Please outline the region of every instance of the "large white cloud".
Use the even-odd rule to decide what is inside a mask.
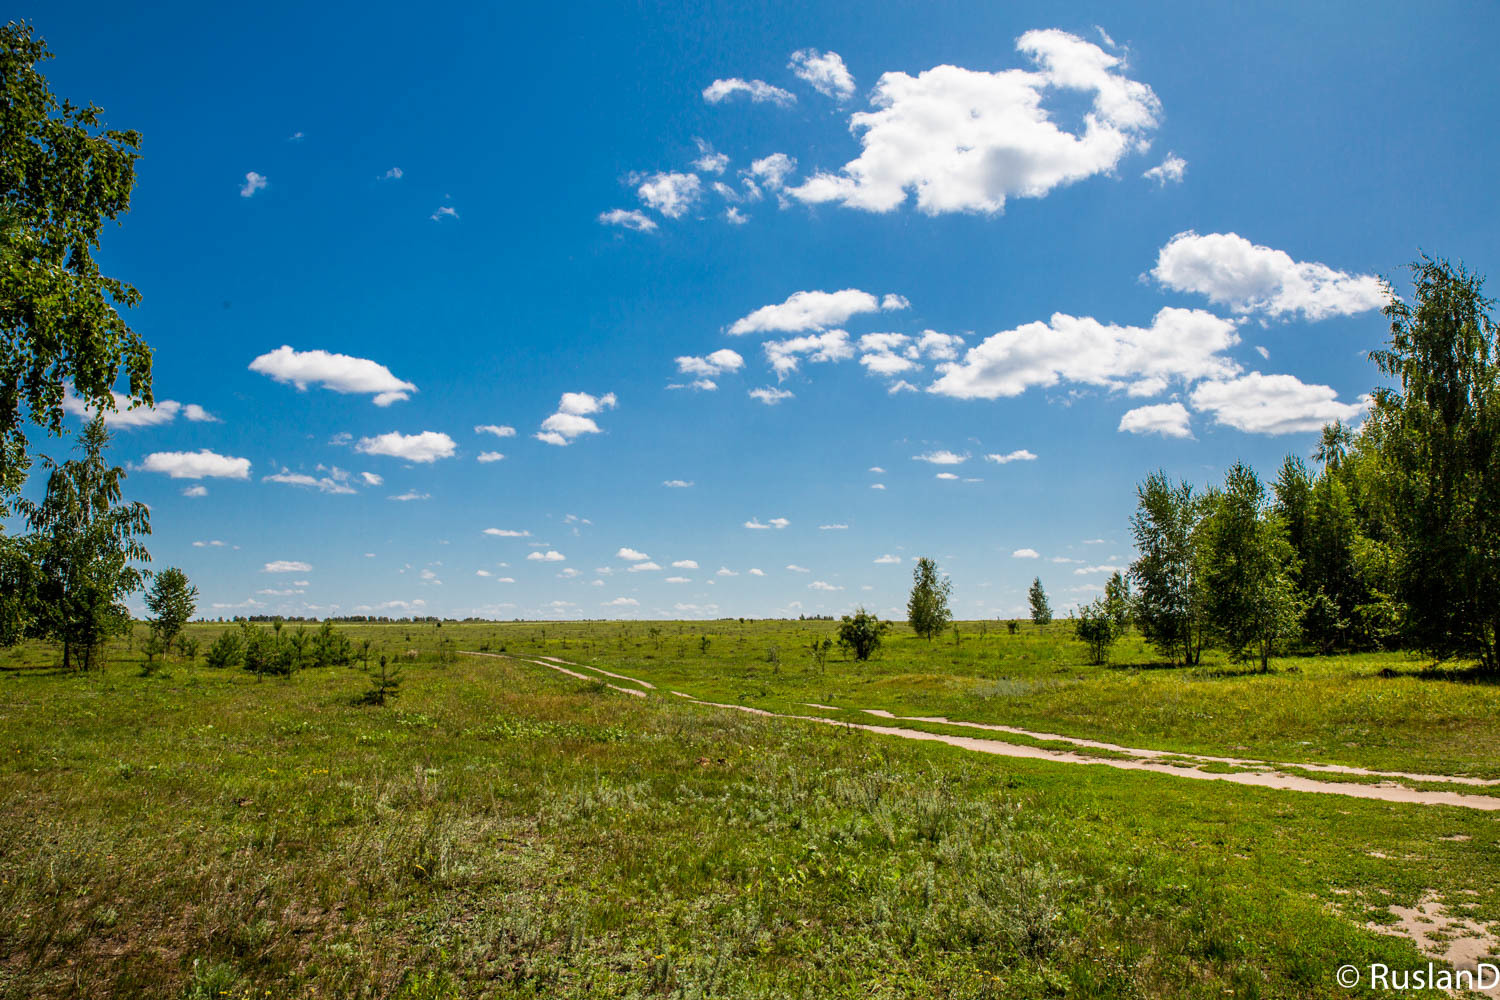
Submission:
[[[715,80],[702,91],[703,100],[711,104],[717,104],[737,94],[744,94],[754,103],[769,102],[784,106],[795,103],[796,99],[795,94],[757,79],[747,81],[740,78],[724,78]]]
[[[580,435],[600,433],[600,428],[590,415],[615,407],[617,400],[614,393],[607,393],[598,397],[583,392],[567,392],[562,394],[557,412],[549,416],[542,422],[540,431],[534,436],[543,442],[559,446],[566,446]]]
[[[834,51],[823,52],[810,48],[793,52],[788,67],[797,77],[807,82],[819,92],[842,101],[852,96],[855,89],[855,82],[840,55]]]
[[[852,315],[877,311],[882,305],[871,293],[851,288],[834,292],[816,291],[801,291],[793,293],[782,303],[763,306],[734,322],[727,332],[732,335],[762,332],[796,332],[825,329],[846,322]],[[893,302],[888,308],[901,308]]]
[[[1387,293],[1381,280],[1373,275],[1352,275],[1316,262],[1296,261],[1286,252],[1255,244],[1234,233],[1199,234],[1187,230],[1174,236],[1160,251],[1151,275],[1168,289],[1205,295],[1214,304],[1225,305],[1238,314],[1261,313],[1273,317],[1298,315],[1309,321],[1379,309],[1387,303]]]
[[[249,459],[220,455],[205,448],[197,452],[158,452],[147,455],[140,467],[146,471],[164,473],[175,479],[227,478],[232,479],[248,479],[251,467]]]
[[[1202,383],[1193,390],[1190,400],[1194,408],[1213,415],[1217,422],[1245,432],[1273,435],[1317,430],[1330,421],[1354,421],[1365,412],[1369,402],[1368,396],[1353,404],[1338,402],[1336,392],[1329,386],[1304,383],[1292,375],[1263,375],[1258,371],[1235,379]]]
[[[1192,438],[1190,414],[1180,402],[1144,406],[1127,411],[1122,417],[1118,425],[1118,431],[1139,434],[1156,434],[1167,437],[1182,438]]]
[[[999,212],[1010,197],[1041,197],[1061,185],[1113,170],[1127,154],[1145,149],[1161,109],[1151,87],[1122,75],[1120,59],[1089,42],[1057,29],[1022,34],[1015,46],[1037,66],[990,73],[943,64],[914,76],[888,71],[877,81],[871,100],[876,110],[851,115],[850,128],[858,135],[864,151],[837,172],[820,172],[788,193],[808,203],[835,202],[871,212],[896,210],[914,191],[919,210],[931,214],[947,212]],[[1091,106],[1076,134],[1061,127],[1045,99],[1060,91],[1091,95]]]
[[[1170,380],[1228,379],[1240,373],[1239,366],[1222,352],[1240,341],[1233,322],[1204,311],[1167,308],[1157,312],[1150,327],[1107,325],[1089,317],[1054,314],[1046,324],[1038,321],[992,335],[966,352],[961,361],[939,365],[940,376],[927,391],[960,398],[999,398],[1019,395],[1028,389],[1070,382],[1124,389],[1133,394],[1153,394],[1164,389]]]
[[[390,456],[417,463],[430,463],[442,458],[452,457],[456,449],[456,443],[446,433],[425,431],[417,434],[407,435],[396,432],[361,439],[356,446],[356,450],[366,454]]]
[[[405,400],[418,389],[415,385],[395,377],[387,367],[371,360],[317,350],[299,352],[288,346],[284,346],[254,359],[249,366],[250,370],[269,376],[279,382],[292,384],[303,391],[311,384],[318,384],[330,390],[345,394],[372,394],[374,403],[379,406],[387,406],[396,401]]]

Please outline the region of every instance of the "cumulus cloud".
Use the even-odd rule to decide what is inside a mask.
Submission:
[[[395,431],[373,437],[362,438],[355,447],[356,451],[366,454],[393,457],[416,463],[431,463],[439,459],[451,457],[456,449],[456,443],[446,433],[426,431],[408,436]]]
[[[269,573],[286,573],[290,572],[303,573],[312,572],[313,566],[306,562],[294,560],[276,560],[264,564],[262,572]]]
[[[752,518],[744,523],[744,527],[750,529],[755,530],[784,529],[790,524],[789,519],[778,517],[769,519],[766,523],[760,522],[758,518]]]
[[[802,567],[796,564],[790,564],[785,567],[787,571],[801,573],[808,573],[812,571],[808,568]]]
[[[822,591],[829,592],[840,591],[844,589],[842,586],[834,585],[824,581],[816,580],[808,585],[808,590]]]
[[[678,479],[664,480],[662,485],[668,488],[689,488],[693,486],[694,482]]]
[[[515,428],[507,425],[490,425],[476,425],[473,431],[477,434],[490,434],[502,438],[515,436],[517,432]]]
[[[526,556],[527,561],[552,562],[558,562],[565,561],[566,557],[560,553],[554,550],[549,550],[545,551],[533,551]]]
[[[1241,368],[1222,352],[1240,342],[1235,323],[1202,310],[1161,309],[1148,327],[1106,325],[1092,318],[1055,313],[1047,324],[1038,321],[992,335],[966,352],[960,361],[938,365],[941,375],[927,391],[961,399],[1014,397],[1033,387],[1048,387],[1066,381],[1117,389],[1159,392],[1174,378],[1189,381],[1230,378],[1238,374]]]
[[[747,81],[740,78],[724,78],[715,80],[701,92],[706,103],[716,104],[741,93],[755,103],[769,102],[782,106],[787,106],[796,102],[796,96],[790,92],[757,79]]]
[[[653,561],[637,562],[630,566],[628,571],[632,573],[639,572],[650,572],[659,571],[663,568]]]
[[[540,441],[559,446],[565,446],[581,435],[600,433],[600,428],[590,415],[614,408],[618,400],[613,392],[598,397],[582,392],[567,392],[562,394],[557,411],[542,422],[541,429],[535,436]]]
[[[383,407],[407,398],[418,389],[415,385],[395,377],[387,367],[371,360],[317,350],[299,352],[288,346],[284,346],[254,359],[249,366],[250,370],[270,377],[279,382],[293,384],[300,390],[306,390],[312,383],[342,394],[372,394],[375,405]]]
[[[664,579],[664,582],[671,584],[683,584],[692,582],[690,578],[679,576],[672,576]]]
[[[866,211],[887,212],[900,207],[914,191],[918,210],[931,214],[950,212],[999,213],[1010,197],[1042,197],[1057,187],[1113,170],[1126,155],[1146,149],[1161,108],[1151,87],[1123,76],[1121,60],[1091,43],[1060,30],[1040,30],[1022,34],[1015,47],[1037,67],[984,73],[945,64],[913,76],[903,72],[885,72],[876,84],[870,101],[876,110],[853,114],[849,123],[862,145],[862,154],[836,172],[819,172],[788,193],[808,203],[834,202]],[[1045,99],[1059,93],[1089,95],[1092,103],[1077,134],[1061,128]]]
[[[250,198],[257,192],[266,188],[269,180],[263,175],[254,171],[245,173],[245,182],[239,193],[242,198]]]
[[[855,91],[855,82],[840,55],[835,52],[820,52],[815,49],[809,48],[793,52],[788,66],[798,78],[808,83],[817,91],[840,101],[847,100]]]
[[[912,456],[913,460],[921,461],[937,465],[954,465],[961,464],[969,458],[968,454],[961,455],[948,450],[936,450],[926,453]]]
[[[1138,434],[1157,434],[1165,437],[1182,438],[1192,438],[1191,421],[1188,410],[1179,401],[1171,403],[1145,406],[1127,411],[1122,417],[1118,426],[1118,431]]]
[[[747,393],[751,398],[768,405],[775,405],[785,399],[793,398],[794,392],[773,387],[763,387],[751,390]]]
[[[616,558],[628,561],[645,561],[650,559],[649,555],[631,548],[625,547],[621,547],[615,555]]]
[[[722,577],[734,577],[740,575],[736,572],[722,565],[715,575]]]
[[[314,476],[303,473],[293,473],[284,466],[279,472],[261,477],[263,482],[271,482],[314,489],[322,493],[349,495],[358,492],[348,484],[348,474],[336,467],[323,476]]]
[[[842,361],[853,357],[854,351],[845,330],[831,330],[823,333],[811,334],[779,341],[766,341],[763,345],[767,360],[780,379],[797,370],[803,357],[812,362],[821,363]]]
[[[959,479],[958,474],[947,472],[943,472],[935,474],[935,478],[941,480],[955,481]]]
[[[607,602],[603,602],[600,606],[607,607],[635,607],[639,605],[639,601],[633,598],[625,597],[617,597]]]
[[[1368,396],[1353,404],[1338,402],[1335,390],[1325,385],[1307,384],[1290,375],[1264,375],[1253,372],[1233,380],[1202,383],[1193,390],[1189,399],[1194,409],[1211,414],[1217,422],[1245,432],[1274,435],[1318,430],[1325,424],[1336,420],[1348,422],[1359,418],[1369,406]]]
[[[388,500],[400,502],[405,502],[418,501],[430,499],[430,494],[426,493],[422,493],[412,490],[401,494],[389,496]]]
[[[784,186],[786,178],[795,171],[797,161],[786,154],[778,152],[752,162],[748,173],[767,189],[774,191],[780,190]]]
[[[683,374],[705,376],[714,376],[729,372],[737,371],[744,366],[744,358],[734,350],[722,349],[702,357],[690,356],[680,356],[675,359],[679,372]]]
[[[164,473],[175,479],[223,478],[244,480],[249,478],[251,464],[249,459],[220,455],[205,448],[197,452],[160,452],[149,454],[143,461],[141,467],[144,471]]]
[[[672,561],[671,566],[678,569],[699,569],[699,565],[695,560],[689,559]]]
[[[902,557],[892,554],[887,553],[882,555],[874,560],[874,563],[878,565],[889,565],[900,564],[902,561]]]
[[[700,198],[702,191],[701,179],[695,174],[675,172],[660,172],[647,176],[637,187],[637,195],[643,203],[668,218],[676,219],[687,213]]]
[[[495,451],[482,451],[476,457],[477,462],[486,464],[504,460],[505,454]]]
[[[526,530],[502,529],[492,527],[484,529],[483,533],[487,535],[498,537],[511,537],[515,538],[526,537],[530,537],[530,532]]]
[[[850,525],[843,523],[831,523],[819,525],[819,530],[823,531],[840,530],[847,530]]]
[[[1382,281],[1374,275],[1352,275],[1316,262],[1296,261],[1283,251],[1256,244],[1234,233],[1198,234],[1190,230],[1175,235],[1160,251],[1151,275],[1164,286],[1175,291],[1197,293],[1240,314],[1259,313],[1274,318],[1295,316],[1311,321],[1383,308],[1388,298]]]
[[[999,464],[1006,464],[1018,461],[1033,461],[1037,460],[1037,455],[1026,449],[1019,449],[1006,453],[992,453],[985,456],[985,460]]]
[[[1025,559],[1035,559],[1039,558],[1039,553],[1035,550],[1031,548],[1022,548],[1012,551],[1012,558]]]
[[[700,155],[693,163],[694,168],[705,173],[722,174],[729,164],[729,157],[725,154],[715,151],[711,144],[700,138],[694,140]]]
[[[110,394],[115,409],[104,409],[104,421],[110,428],[129,429],[166,424],[171,422],[180,414],[191,422],[220,422],[199,404],[184,404],[168,399],[157,400],[153,407],[139,406],[131,408],[133,400],[127,395],[111,390]],[[96,410],[73,392],[72,386],[64,386],[63,411],[91,420],[96,414]]]
[[[1169,151],[1162,163],[1143,172],[1142,177],[1155,182],[1163,188],[1169,183],[1180,183],[1184,177],[1187,166],[1187,161]]]
[[[602,213],[597,217],[601,224],[629,229],[641,232],[654,232],[658,227],[657,223],[640,211],[616,208]]]
[[[873,294],[851,288],[834,292],[818,291],[799,291],[792,294],[782,303],[763,306],[734,322],[727,331],[732,335],[763,332],[799,332],[809,330],[822,330],[845,322],[853,315],[877,311],[881,305]]]
[[[208,489],[204,486],[200,484],[184,488],[181,492],[182,496],[190,498],[200,498],[208,495]]]

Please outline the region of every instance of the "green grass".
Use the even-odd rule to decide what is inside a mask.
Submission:
[[[149,677],[123,646],[102,673],[80,678],[49,670],[54,652],[34,645],[0,657],[0,997],[94,996],[231,997],[1338,997],[1331,973],[1342,962],[1425,963],[1408,942],[1363,928],[1430,890],[1478,920],[1500,920],[1500,818],[1473,810],[1399,805],[1015,759],[695,706],[666,694],[641,701],[528,664],[480,657],[439,664],[437,642],[591,662],[702,697],[780,708],[808,701],[1002,723],[1141,746],[1452,773],[1499,774],[1490,686],[1422,676],[1417,663],[1390,657],[1295,661],[1266,678],[1215,665],[1195,671],[1147,669],[1144,650],[1123,650],[1124,667],[1093,668],[1059,630],[966,637],[959,648],[897,637],[879,662],[812,669],[796,642],[827,625],[732,623],[665,625],[571,624],[533,625],[349,627],[408,663],[398,697],[382,708],[355,704],[370,682],[359,668],[304,671],[284,681],[172,662]]]

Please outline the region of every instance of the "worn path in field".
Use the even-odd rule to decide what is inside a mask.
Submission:
[[[1486,811],[1500,811],[1500,798],[1445,790],[1417,790],[1394,783],[1398,780],[1492,786],[1500,782],[1466,777],[1377,771],[1338,765],[1284,763],[1225,757],[1211,757],[1129,747],[997,725],[953,721],[940,717],[902,717],[878,710],[864,710],[875,717],[988,730],[1124,754],[1129,757],[1099,757],[1068,751],[1007,742],[1002,740],[928,732],[902,727],[853,722],[816,715],[783,714],[742,705],[705,701],[675,690],[670,693],[691,703],[772,718],[811,722],[918,741],[937,742],[975,752],[1003,756],[1155,773],[1190,779],[1420,805],[1447,805]],[[654,691],[655,686],[643,680],[552,657],[540,659],[503,654],[471,653],[532,663],[578,679],[593,681],[597,679],[576,671],[589,670]],[[1325,781],[1276,770],[1280,767],[1390,779],[1377,784]],[[1226,772],[1201,770],[1195,762],[1257,768],[1253,770]],[[637,697],[646,697],[646,691],[607,684],[610,688]],[[1175,765],[1161,758],[1177,758]]]

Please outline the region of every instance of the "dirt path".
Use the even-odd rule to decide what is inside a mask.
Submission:
[[[1377,784],[1324,781],[1274,770],[1281,767],[1388,778],[1473,785],[1494,785],[1500,782],[1462,777],[1374,771],[1336,765],[1297,764],[1194,755],[1135,748],[990,724],[956,722],[940,717],[900,717],[878,710],[864,710],[869,714],[894,721],[913,721],[1002,732],[1041,740],[1066,742],[1085,748],[1106,750],[1130,755],[1126,758],[1103,758],[1067,751],[1006,742],[1001,740],[929,732],[901,727],[852,722],[816,715],[783,714],[742,705],[705,701],[674,689],[670,694],[695,704],[747,713],[763,717],[811,722],[918,741],[937,742],[975,752],[1008,757],[1157,773],[1181,778],[1419,805],[1447,805],[1486,811],[1500,811],[1500,798],[1445,790],[1415,790],[1387,780]],[[532,663],[581,680],[594,681],[598,679],[568,668],[589,670],[655,691],[650,682],[551,657],[540,659],[505,654],[471,653]],[[1220,772],[1203,770],[1192,761],[1257,768],[1249,771]],[[610,688],[635,697],[646,697],[646,691],[609,684]],[[1160,758],[1191,758],[1174,765]]]

